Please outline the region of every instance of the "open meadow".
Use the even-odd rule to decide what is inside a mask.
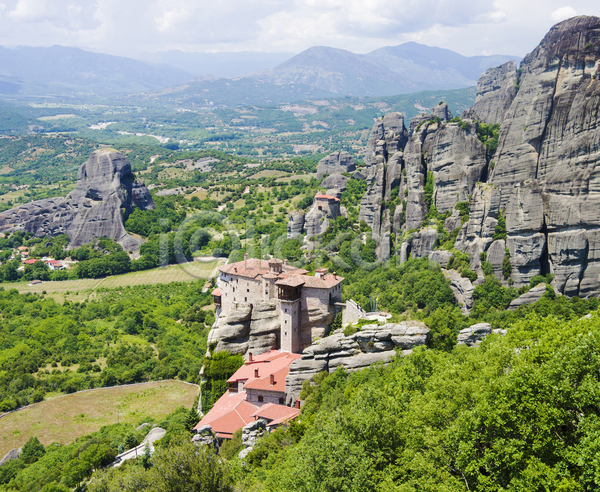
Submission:
[[[98,430],[105,425],[117,423],[129,423],[137,425],[149,419],[153,419],[158,422],[180,406],[191,408],[198,394],[198,386],[178,381],[169,381],[145,383],[122,387],[102,388],[60,396],[36,404],[8,415],[0,419],[0,458],[12,449],[23,446],[31,436],[37,436],[44,445],[55,442],[67,444],[84,435]]]
[[[14,282],[5,282],[0,284],[5,290],[16,289],[21,293],[34,293],[39,294],[43,293],[61,303],[65,300],[74,301],[79,301],[94,297],[96,289],[100,288],[112,289],[120,287],[161,284],[175,282],[191,282],[201,279],[210,279],[218,265],[222,265],[224,260],[196,261],[180,265],[171,265],[166,267],[112,276],[101,279],[83,279],[60,281],[46,281],[36,285],[29,285],[28,281]]]

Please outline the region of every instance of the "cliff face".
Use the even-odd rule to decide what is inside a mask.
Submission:
[[[477,100],[471,109],[463,114],[463,121],[453,122],[447,108],[437,106],[430,115],[418,115],[410,124],[410,137],[402,154],[399,189],[402,205],[398,206],[392,220],[393,228],[399,238],[398,251],[429,254],[437,243],[430,240],[422,244],[422,236],[432,235],[424,221],[433,204],[440,213],[453,213],[445,222],[447,230],[460,226],[455,204],[469,201],[469,221],[462,225],[455,246],[470,255],[472,268],[481,273],[480,253],[485,252],[497,275],[501,274],[502,259],[508,250],[512,267],[511,279],[517,287],[526,284],[536,274],[554,273],[556,290],[566,295],[600,295],[600,18],[580,16],[555,25],[534,51],[525,57],[518,72],[512,61],[487,72],[479,79]],[[390,160],[383,148],[383,140],[369,140],[365,162],[369,166],[371,184],[361,207],[361,215],[378,234],[383,232],[383,204],[386,200],[386,174],[390,174]],[[494,155],[489,155],[477,133],[479,123],[500,124],[498,146]],[[494,241],[493,237],[500,216],[505,217],[507,238]],[[433,177],[433,194],[430,200],[425,192],[429,172]],[[381,136],[385,119],[374,126],[372,135]],[[409,230],[422,229],[417,234],[408,234]]]
[[[564,294],[588,296],[600,294],[600,211],[600,80],[600,19],[596,17],[577,17],[554,26],[536,49],[523,60],[519,91],[504,116],[500,132],[498,149],[493,159],[495,163],[489,182],[495,191],[483,190],[490,185],[480,185],[481,190],[474,195],[470,208],[482,211],[461,229],[458,245],[473,256],[477,249],[486,249],[492,242],[493,231],[484,224],[492,224],[501,211],[505,217],[507,233],[506,243],[513,269],[512,277],[516,286],[524,285],[536,274],[554,273],[555,288]]]
[[[463,118],[477,120],[487,124],[498,124],[502,123],[505,114],[510,107],[517,93],[518,77],[517,68],[514,61],[510,61],[500,66],[487,70],[479,79],[477,87],[477,97],[475,103],[472,108],[463,114]]]
[[[0,214],[0,227],[4,230],[24,230],[40,237],[48,235],[53,236],[64,233],[70,237],[70,247],[78,247],[103,236],[114,239],[126,249],[136,249],[140,243],[125,231],[123,220],[136,206],[143,209],[154,209],[155,205],[147,188],[133,177],[129,161],[119,152],[108,149],[93,152],[88,160],[79,168],[76,188],[64,198],[57,198],[35,201],[4,212]]]
[[[343,151],[341,152],[334,152],[320,160],[317,167],[317,178],[319,179],[326,175],[340,174],[344,172],[351,172],[356,170],[354,159],[347,151]]]

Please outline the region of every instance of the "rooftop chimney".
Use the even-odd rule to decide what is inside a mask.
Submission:
[[[244,268],[246,268],[246,264],[248,257],[248,253],[244,253]]]
[[[275,379],[274,374],[270,374],[270,385],[274,385],[275,383]]]
[[[298,398],[295,402],[295,408],[300,409],[300,405],[301,403],[299,399]]]
[[[248,361],[251,362],[253,361],[253,356],[252,352],[249,352],[249,354]]]
[[[288,261],[286,258],[284,261],[284,265],[288,265]]]
[[[254,377],[257,378],[259,377],[259,370],[257,367],[254,371]]]

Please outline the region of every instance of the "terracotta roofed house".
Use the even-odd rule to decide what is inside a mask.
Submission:
[[[206,425],[211,425],[213,431],[219,439],[230,439],[235,431],[243,427],[259,417],[254,416],[264,404],[270,408],[268,415],[277,415],[271,420],[281,420],[282,415],[287,418],[273,425],[275,426],[296,417],[300,412],[283,405],[286,399],[285,386],[285,378],[293,361],[299,359],[302,355],[276,351],[272,351],[255,357],[251,353],[243,366],[227,381],[228,389],[194,428],[196,430]]]

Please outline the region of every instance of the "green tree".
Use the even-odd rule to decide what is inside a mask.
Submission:
[[[189,433],[193,432],[193,428],[198,424],[201,419],[200,415],[195,407],[192,407],[188,413],[186,417],[185,426]]]
[[[20,458],[24,463],[29,464],[33,463],[37,461],[45,454],[45,449],[44,447],[37,437],[31,437],[26,443],[23,448]]]

